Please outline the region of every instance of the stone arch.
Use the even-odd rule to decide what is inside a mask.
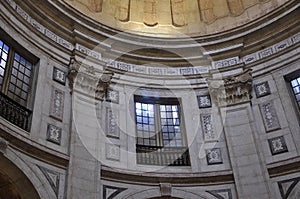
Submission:
[[[56,196],[48,192],[45,186],[48,182],[46,180],[42,181],[29,166],[26,162],[25,162],[16,154],[12,150],[7,149],[7,150],[4,154],[0,154],[0,176],[10,189],[12,194],[17,197],[11,199],[20,199],[18,198],[27,199],[37,199],[41,198],[46,199],[51,199]],[[0,198],[2,198],[1,196],[0,194]]]

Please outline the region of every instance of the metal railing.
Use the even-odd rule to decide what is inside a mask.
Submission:
[[[32,111],[28,109],[17,103],[2,93],[0,91],[0,116],[17,126],[25,130],[25,131],[29,131],[30,127],[30,123]]]
[[[164,147],[154,146],[136,145],[137,159],[137,164],[153,165],[168,166],[166,165],[173,166],[190,166],[190,160],[188,148],[184,147]]]

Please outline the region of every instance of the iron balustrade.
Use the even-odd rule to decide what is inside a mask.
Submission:
[[[29,131],[30,125],[30,120],[32,112],[32,111],[24,107],[11,99],[2,93],[0,91],[0,116],[17,126],[21,128],[26,131]]]
[[[153,165],[168,166],[190,166],[190,160],[188,148],[184,147],[166,147],[154,146],[136,145],[137,159],[137,164]]]

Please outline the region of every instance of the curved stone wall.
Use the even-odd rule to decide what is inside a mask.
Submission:
[[[11,123],[6,117],[0,117],[0,157],[21,169],[41,198],[153,198],[164,197],[187,198],[295,198],[300,190],[298,186],[299,178],[299,108],[289,81],[299,76],[299,47],[300,43],[299,20],[299,2],[290,1],[271,12],[266,18],[223,32],[199,37],[155,38],[122,32],[99,23],[71,9],[60,1],[47,1],[42,4],[32,0],[21,1],[5,0],[0,3],[0,39],[14,46],[21,52],[37,58],[33,83],[31,127],[28,132]],[[163,166],[139,164],[137,158],[135,104],[135,96],[145,96],[152,99],[177,99],[179,104],[185,145],[188,149],[190,164],[183,166]],[[9,166],[1,167],[1,172],[10,175]],[[94,9],[101,9],[101,5],[95,4]]]

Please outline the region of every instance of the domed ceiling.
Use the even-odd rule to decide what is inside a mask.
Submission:
[[[287,0],[64,0],[70,5],[78,11],[87,16],[101,23],[117,29],[143,35],[159,37],[197,36],[213,34],[234,28],[258,19],[284,4]]]

